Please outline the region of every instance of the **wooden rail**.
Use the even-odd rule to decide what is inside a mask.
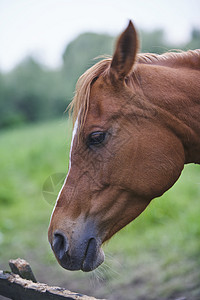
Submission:
[[[63,288],[58,287],[54,286],[49,286],[46,284],[37,282],[29,264],[24,260],[19,259],[15,260],[10,260],[9,264],[12,272],[5,272],[0,270],[0,295],[4,296],[10,299],[17,300],[51,300],[67,300],[98,300],[98,299],[77,293],[72,292]]]

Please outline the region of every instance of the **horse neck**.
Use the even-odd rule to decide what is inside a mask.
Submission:
[[[160,121],[174,132],[181,140],[185,150],[185,154],[186,158],[185,163],[200,163],[200,70],[189,68],[173,68],[164,66],[146,65],[140,65],[138,68],[140,87],[147,102],[156,109]]]

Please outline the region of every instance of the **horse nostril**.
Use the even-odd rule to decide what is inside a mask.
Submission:
[[[54,251],[56,255],[59,260],[63,258],[63,257],[66,253],[68,250],[68,240],[66,236],[61,232],[55,232],[54,235],[53,242],[52,246]]]

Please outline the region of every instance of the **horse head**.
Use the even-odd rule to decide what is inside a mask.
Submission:
[[[90,271],[98,267],[104,261],[104,254],[101,245],[122,228],[137,217],[145,209],[152,199],[161,195],[172,186],[179,176],[183,168],[185,158],[183,146],[179,138],[171,129],[166,119],[170,116],[162,117],[162,109],[152,103],[143,90],[140,81],[154,75],[145,71],[145,67],[138,63],[138,36],[131,21],[128,26],[118,39],[113,57],[100,62],[87,71],[78,81],[76,93],[73,104],[75,121],[71,145],[69,171],[63,186],[59,194],[52,216],[49,228],[49,240],[56,257],[61,266],[70,270],[77,270]],[[155,86],[160,87],[157,81]]]

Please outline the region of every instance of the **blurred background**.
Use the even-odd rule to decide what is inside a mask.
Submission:
[[[83,72],[98,61],[95,57],[102,55],[112,55],[116,38],[126,27],[131,18],[139,32],[141,52],[149,52],[162,53],[172,49],[186,50],[200,48],[200,2],[196,0],[141,1],[125,0],[87,0],[83,1],[79,0],[0,0],[0,218],[0,269],[8,269],[8,259],[20,257],[29,261],[38,280],[54,285],[59,285],[72,290],[94,296],[110,299],[176,299],[182,297],[189,299],[200,299],[200,167],[191,165],[186,167],[181,177],[174,187],[162,197],[154,200],[142,215],[119,233],[105,246],[106,260],[104,265],[90,274],[64,271],[57,263],[50,249],[47,239],[47,233],[50,216],[60,185],[60,174],[67,174],[72,125],[65,110],[73,97],[76,81]],[[57,173],[59,178],[51,188],[51,198],[46,197],[44,193],[44,185],[54,178]]]

